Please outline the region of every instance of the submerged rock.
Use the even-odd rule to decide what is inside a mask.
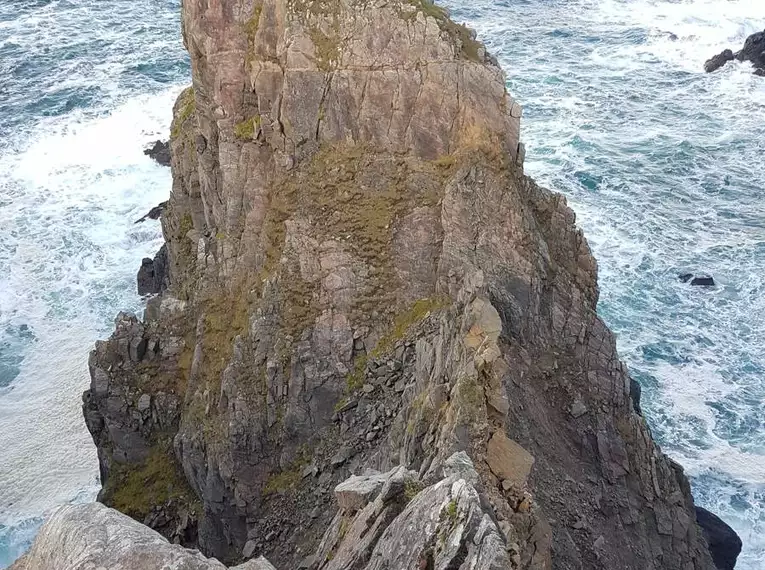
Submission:
[[[751,62],[755,69],[755,74],[758,75],[765,73],[765,31],[752,34],[748,37],[742,49],[734,54],[729,48],[705,62],[704,66],[705,72],[712,72],[718,69],[730,61],[734,60]]]
[[[718,570],[733,570],[742,548],[742,543],[741,539],[734,530],[716,515],[703,508],[696,506],[696,519],[703,532],[705,538],[708,544],[711,555]]]
[[[699,276],[695,276],[690,273],[678,275],[678,279],[683,283],[689,283],[693,286],[715,286],[715,282],[713,277],[703,275]]]
[[[171,163],[170,145],[169,141],[164,141],[157,140],[151,147],[144,150],[144,154],[156,161],[159,165],[169,167]]]

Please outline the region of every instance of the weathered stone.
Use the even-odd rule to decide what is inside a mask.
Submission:
[[[353,476],[336,486],[334,492],[340,508],[346,511],[353,512],[360,510],[381,491],[387,479],[385,474],[377,473],[372,475],[358,476]]]
[[[705,62],[704,67],[705,71],[710,72],[717,70],[728,62],[734,60],[751,62],[755,69],[755,73],[758,75],[765,71],[765,31],[761,31],[750,35],[745,41],[743,48],[734,54],[729,48]]]
[[[11,566],[9,570],[78,570],[88,568],[107,568],[111,570],[155,570],[159,568],[170,570],[225,570],[225,566],[216,560],[206,558],[198,552],[168,543],[166,539],[156,532],[126,516],[99,503],[82,504],[59,507],[46,521],[37,536],[29,552]],[[262,557],[235,568],[239,570],[276,570]]]
[[[580,399],[576,399],[572,404],[570,408],[570,413],[574,418],[578,418],[587,413],[588,409]]]
[[[492,472],[502,480],[508,480],[518,487],[525,487],[534,462],[534,457],[516,443],[509,439],[503,432],[495,432],[489,441],[487,448],[487,461]]]
[[[504,74],[471,33],[429,2],[217,2],[182,2],[184,41],[190,53],[193,85],[177,98],[171,131],[172,193],[160,217],[167,247],[169,286],[148,302],[144,323],[122,316],[110,341],[98,344],[91,360],[91,389],[83,399],[84,416],[98,448],[105,501],[126,479],[115,472],[141,477],[148,458],[166,460],[172,474],[177,457],[192,495],[204,504],[196,544],[206,554],[233,560],[252,539],[279,568],[295,568],[329,524],[315,563],[364,569],[383,532],[424,492],[411,475],[396,476],[349,521],[314,507],[329,504],[336,476],[368,467],[415,469],[423,482],[440,481],[442,465],[461,449],[479,466],[465,483],[485,493],[478,505],[469,501],[479,523],[456,532],[440,520],[440,507],[409,519],[456,534],[431,563],[458,566],[466,555],[479,567],[510,563],[481,540],[469,545],[468,535],[494,537],[492,515],[506,523],[519,557],[527,568],[580,567],[597,558],[604,568],[711,569],[711,560],[691,515],[694,508],[686,479],[655,446],[644,421],[633,413],[625,368],[619,363],[613,336],[597,315],[597,265],[565,199],[540,187],[522,173],[521,108],[506,91]],[[415,565],[432,537],[426,530],[402,535],[392,534],[383,549]],[[588,490],[561,490],[561,480],[596,474],[595,486],[609,485],[609,499],[591,513],[596,496]],[[588,513],[588,524],[608,536],[598,553],[588,532],[567,533],[570,511]],[[568,406],[574,393],[591,412],[573,425]],[[148,484],[137,492],[142,504],[164,503]],[[529,492],[521,501],[512,488],[504,492],[490,472]],[[319,478],[303,477],[306,462],[325,467]],[[145,416],[136,407],[142,393],[153,398]],[[531,458],[522,448],[533,450],[540,467],[529,477]],[[175,515],[165,512],[147,519],[154,525]]]
[[[144,150],[144,154],[148,156],[162,166],[165,166],[169,167],[171,163],[170,148],[169,142],[165,141],[165,142],[157,140],[153,144],[152,146]]]

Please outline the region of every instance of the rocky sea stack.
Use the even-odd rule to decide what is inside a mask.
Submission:
[[[540,187],[523,174],[519,106],[506,91],[504,74],[471,30],[452,22],[445,10],[423,0],[183,0],[183,30],[193,69],[193,84],[175,104],[171,138],[173,189],[161,219],[167,250],[144,271],[146,291],[154,292],[142,319],[120,313],[115,333],[90,354],[91,389],[83,395],[85,419],[98,449],[103,487],[99,500],[152,527],[170,540],[233,565],[252,559],[245,568],[265,568],[264,556],[278,569],[602,569],[714,569],[682,468],[661,453],[630,394],[639,394],[616,353],[613,336],[597,315],[597,265],[565,199]],[[70,509],[47,524],[31,553],[16,568],[41,568],[47,541],[67,542],[66,525],[94,515]],[[92,505],[114,530],[131,521]],[[200,558],[187,568],[220,568]],[[158,536],[142,528],[144,543],[157,544]],[[89,560],[112,567],[95,553]]]

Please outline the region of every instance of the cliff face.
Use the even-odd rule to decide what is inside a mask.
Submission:
[[[503,73],[470,31],[451,22],[443,10],[423,0],[372,2],[337,0],[183,0],[183,30],[193,69],[193,86],[178,98],[172,130],[173,191],[162,218],[170,286],[148,303],[144,321],[120,314],[115,334],[91,353],[91,388],[84,396],[84,415],[99,450],[105,501],[160,530],[166,537],[231,562],[263,553],[279,568],[414,568],[460,568],[469,558],[479,568],[589,568],[706,569],[714,568],[697,526],[690,491],[682,470],[659,451],[630,397],[630,381],[616,354],[613,336],[596,315],[597,266],[564,198],[541,188],[522,174],[523,149],[519,142],[520,108],[505,91]],[[369,492],[337,512],[331,490],[350,474],[398,467],[402,469],[395,503]],[[448,478],[459,450],[475,464],[467,485]],[[481,551],[490,542],[503,548]]]

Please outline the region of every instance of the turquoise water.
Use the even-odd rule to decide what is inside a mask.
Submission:
[[[765,167],[765,79],[753,76],[746,65],[735,64],[709,76],[700,70],[705,58],[726,48],[740,46],[747,34],[765,28],[765,4],[759,0],[449,0],[455,18],[475,27],[508,72],[508,88],[524,106],[523,137],[528,147],[526,171],[569,198],[599,260],[601,292],[600,312],[617,334],[621,354],[644,389],[643,408],[663,449],[681,462],[692,477],[696,501],[722,515],[745,540],[738,568],[762,569],[765,556],[765,261]],[[141,146],[167,132],[173,98],[189,78],[188,63],[180,42],[177,0],[37,0],[8,0],[0,4],[0,215],[6,222],[0,237],[0,568],[24,550],[45,512],[61,502],[91,500],[97,489],[95,454],[80,417],[79,393],[88,383],[85,357],[95,339],[106,334],[118,308],[140,308],[133,280],[141,258],[159,247],[158,224],[134,226],[131,221],[168,195],[169,174],[143,157]],[[679,283],[675,276],[685,271],[712,273],[719,286],[705,291]]]

